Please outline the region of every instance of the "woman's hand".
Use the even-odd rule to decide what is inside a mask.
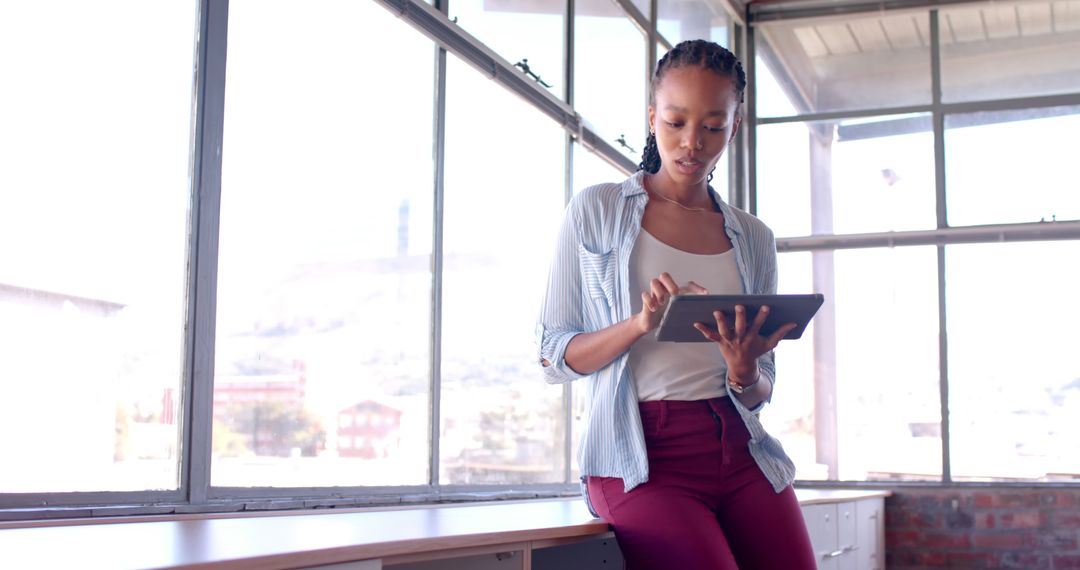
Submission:
[[[716,324],[715,329],[700,322],[693,324],[705,337],[717,344],[728,366],[728,377],[741,384],[748,385],[756,381],[758,372],[757,358],[775,348],[783,337],[791,330],[796,327],[797,323],[788,323],[782,326],[770,336],[764,337],[759,332],[769,313],[769,306],[763,306],[749,325],[744,305],[736,305],[734,327],[729,324],[723,312],[715,310],[713,314]]]
[[[648,291],[642,293],[642,310],[631,318],[634,324],[642,334],[648,333],[657,327],[662,317],[666,305],[672,296],[684,294],[707,294],[708,292],[705,288],[691,281],[681,288],[670,274],[665,272],[656,278],[652,279]]]

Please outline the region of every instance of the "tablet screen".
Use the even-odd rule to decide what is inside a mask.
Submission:
[[[799,339],[809,322],[823,303],[824,297],[820,294],[790,294],[786,295],[676,295],[669,302],[656,333],[657,341],[682,342],[711,342],[693,326],[696,321],[713,327],[717,325],[712,311],[719,310],[725,314],[729,326],[734,327],[735,319],[735,305],[745,306],[748,326],[762,305],[769,305],[770,313],[759,333],[768,337],[784,324],[795,322],[797,326],[785,335],[785,339]]]

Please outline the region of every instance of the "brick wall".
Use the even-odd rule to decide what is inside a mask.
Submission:
[[[988,488],[971,489],[938,488],[934,489],[899,489],[886,500],[886,567],[891,570],[915,570],[946,567],[957,568],[1022,568],[1064,570],[1080,570],[1080,490],[1057,489],[1045,490]]]

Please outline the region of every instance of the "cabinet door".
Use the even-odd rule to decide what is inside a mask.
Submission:
[[[840,570],[835,556],[829,556],[838,550],[839,541],[837,519],[837,504],[819,504],[802,506],[802,510],[815,554],[819,570]]]
[[[832,553],[837,558],[839,570],[857,570],[861,568],[858,563],[858,554],[862,547],[858,539],[857,528],[857,511],[856,502],[837,503],[838,549]]]
[[[857,534],[857,542],[860,548],[855,552],[859,570],[883,570],[885,566],[884,559],[884,500],[879,497],[856,502]]]

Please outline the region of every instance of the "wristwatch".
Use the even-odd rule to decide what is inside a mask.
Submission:
[[[727,382],[729,389],[737,394],[742,394],[751,390],[760,382],[761,376],[759,372],[755,381],[747,385],[743,385],[736,382],[729,377],[727,377]]]

